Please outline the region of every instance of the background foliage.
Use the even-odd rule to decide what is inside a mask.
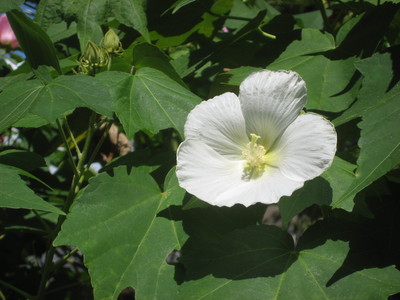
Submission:
[[[37,1],[1,0],[0,13],[6,13],[23,52],[4,46],[0,51],[0,266],[0,299],[297,299],[399,299],[400,285],[400,204],[397,191],[400,180],[400,85],[399,58],[400,1],[368,0],[360,1],[168,0],[43,0]],[[308,92],[307,111],[315,111],[333,121],[338,134],[338,150],[332,167],[289,197],[283,197],[279,203],[281,225],[265,225],[271,221],[263,218],[267,206],[257,204],[248,208],[238,205],[231,208],[211,206],[189,195],[179,187],[174,168],[176,150],[183,137],[183,125],[190,110],[201,101],[227,91],[237,92],[239,83],[250,73],[265,68],[272,70],[288,69],[297,71],[307,83]],[[106,33],[111,28],[117,35],[110,53],[106,52]],[[25,62],[14,71],[5,61],[11,60]]]

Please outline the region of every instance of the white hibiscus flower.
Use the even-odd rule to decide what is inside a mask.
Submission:
[[[268,204],[278,202],[282,196],[288,196],[303,186],[304,182],[320,175],[330,166],[335,155],[337,138],[334,126],[320,115],[309,113],[300,114],[305,105],[307,93],[305,83],[299,75],[292,71],[273,71],[264,70],[250,75],[241,83],[239,97],[232,93],[226,93],[203,102],[195,107],[188,116],[184,129],[185,141],[180,145],[177,155],[177,176],[181,187],[202,200],[216,206],[232,206],[239,203],[248,206],[258,202]]]

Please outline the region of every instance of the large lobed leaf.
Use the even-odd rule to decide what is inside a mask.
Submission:
[[[372,57],[359,62],[356,66],[364,76],[363,85],[356,103],[338,119],[336,120],[336,124],[361,116],[362,120],[359,124],[361,131],[361,135],[358,144],[361,149],[357,164],[356,177],[352,184],[344,194],[332,205],[336,207],[340,206],[342,202],[360,191],[377,179],[385,174],[400,163],[400,86],[398,82],[394,81],[392,70],[392,61],[389,54],[377,54]]]
[[[149,42],[149,36],[147,28],[147,21],[144,7],[146,3],[142,0],[87,0],[44,0],[39,3],[35,20],[41,26],[46,29],[52,24],[61,22],[65,17],[77,19],[77,30],[81,48],[83,50],[88,40],[99,43],[103,36],[103,32],[101,26],[109,17],[115,16],[120,23],[135,29]]]
[[[200,102],[200,98],[160,71],[149,67],[140,68],[133,76],[127,73],[113,72],[106,72],[99,74],[98,78],[103,81],[108,85],[113,97],[114,105],[114,109],[124,128],[128,136],[132,136],[136,132],[140,130],[144,130],[154,134],[163,129],[170,128],[175,128],[183,137],[183,127],[188,113],[192,110],[194,106]]]
[[[85,254],[85,263],[89,270],[94,291],[95,299],[115,299],[123,289],[129,286],[134,287],[136,299],[175,299],[177,286],[174,280],[174,268],[167,264],[166,260],[169,254],[175,249],[180,249],[185,237],[180,222],[171,221],[161,215],[169,216],[171,212],[167,207],[170,201],[176,202],[177,183],[170,175],[166,183],[166,190],[162,193],[156,183],[144,169],[134,167],[128,175],[125,165],[111,169],[110,173],[103,173],[92,179],[82,195],[74,205],[64,224],[60,233],[55,241],[55,245],[75,245]]]
[[[110,94],[101,82],[92,77],[84,75],[77,75],[73,76],[60,76],[46,85],[39,80],[19,81],[7,87],[0,95],[0,132],[24,116],[29,112],[39,116],[51,122],[55,121],[55,119],[68,111],[77,107],[88,107],[100,114],[108,116],[112,116],[112,106]]]
[[[308,95],[306,108],[309,109],[336,112],[345,110],[354,100],[356,96],[358,85],[353,81],[353,76],[356,71],[354,64],[357,60],[354,56],[343,60],[333,59],[328,56],[329,51],[334,50],[336,46],[333,37],[328,33],[322,33],[318,30],[309,28],[292,32],[286,36],[281,36],[281,40],[290,39],[290,43],[277,59],[265,68],[272,70],[293,70],[299,73],[306,83]],[[229,78],[227,83],[231,85],[238,85],[244,78],[258,69],[253,67],[243,67],[228,72]]]
[[[397,292],[400,287],[400,274],[393,266],[379,269],[376,265],[368,264],[369,268],[363,270],[353,263],[366,258],[359,254],[361,249],[353,250],[349,248],[347,242],[350,236],[350,243],[357,234],[348,234],[354,229],[344,226],[335,226],[340,220],[327,223],[319,223],[311,230],[307,231],[295,248],[292,239],[289,235],[276,227],[263,225],[259,226],[254,225],[236,230],[216,239],[211,236],[205,243],[187,255],[183,254],[182,261],[187,271],[187,279],[181,286],[178,299],[261,299],[265,300],[292,299],[387,299],[388,295]]]

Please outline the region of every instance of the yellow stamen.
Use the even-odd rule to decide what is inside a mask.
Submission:
[[[257,140],[261,137],[255,134],[250,134],[251,138],[251,142],[249,142],[243,150],[242,155],[245,161],[244,172],[244,179],[250,180],[261,176],[264,171],[267,160],[266,154],[267,152],[264,146],[257,144]]]

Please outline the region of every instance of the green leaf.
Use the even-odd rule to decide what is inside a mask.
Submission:
[[[107,9],[107,0],[98,0],[94,1],[90,0],[85,0],[83,1],[74,1],[76,5],[72,5],[74,12],[77,16],[77,30],[80,43],[81,52],[84,50],[88,41],[91,40],[98,45],[103,37],[103,32],[100,24],[105,21],[106,17]]]
[[[274,63],[282,63],[289,60],[302,56],[326,51],[335,49],[335,43],[334,39],[332,35],[328,33],[323,33],[316,29],[306,28],[299,31],[300,35],[298,39],[293,41],[278,58]]]
[[[47,30],[50,25],[53,24],[62,22],[62,12],[64,5],[66,1],[62,0],[41,0],[38,5],[37,8],[34,20],[43,30]]]
[[[399,84],[389,89],[393,76],[392,61],[389,53],[384,54],[376,54],[370,58],[362,60],[356,63],[356,68],[364,75],[363,82],[363,86],[358,95],[358,101],[347,110],[339,117],[333,120],[334,125],[338,126],[348,122],[380,107],[385,106],[387,102],[395,101],[399,98],[400,92]]]
[[[172,8],[172,14],[176,13],[178,10],[187,5],[191,3],[197,1],[195,0],[180,0],[176,1],[168,10],[171,10]]]
[[[399,8],[399,6],[392,3],[386,3],[369,9],[360,17],[355,17],[356,21],[350,20],[350,22],[342,27],[338,34],[338,47],[335,52],[338,57],[343,58],[352,56],[367,57],[371,56],[377,49],[383,38],[387,32],[388,28],[397,12]]]
[[[32,77],[32,74],[27,74],[23,73],[25,74],[21,74],[13,76],[0,77],[0,91],[4,90],[7,87],[19,81],[24,81],[28,79],[30,77]]]
[[[39,196],[35,195],[33,191],[27,187],[24,181],[18,176],[19,170],[12,167],[0,164],[0,206],[2,207],[22,209],[34,209],[41,210],[58,214],[64,214],[61,210],[40,198]]]
[[[19,9],[19,6],[23,4],[24,2],[24,0],[2,0],[0,3],[0,13],[4,13],[11,10],[15,9]]]
[[[32,80],[24,82],[18,82],[5,89],[0,95],[0,131],[6,128],[25,115],[29,112],[35,115],[42,117],[52,123],[58,117],[70,110],[77,107],[88,107],[100,114],[108,116],[112,116],[112,107],[110,95],[102,82],[92,77],[84,75],[75,75],[73,76],[59,76],[48,84],[44,85],[40,80]]]
[[[147,42],[150,42],[147,26],[147,22],[144,9],[145,1],[141,0],[78,0],[44,0],[39,3],[36,20],[42,27],[46,29],[52,24],[59,23],[68,18],[77,20],[77,29],[81,50],[84,50],[89,39],[99,44],[103,36],[101,25],[106,22],[108,18],[115,16],[119,22],[136,30],[144,37]]]
[[[165,176],[164,189],[165,205],[182,205],[182,199],[184,198],[186,191],[182,188],[179,185],[179,183],[176,174],[176,167],[173,167],[168,173],[166,177]]]
[[[42,65],[52,66],[60,75],[62,73],[56,53],[56,51],[50,39],[42,29],[21,11],[13,10],[7,13],[7,17],[20,44],[32,69],[35,69]]]
[[[320,11],[316,10],[312,11],[298,14],[294,15],[294,16],[301,27],[306,28],[313,28],[322,30],[324,25],[322,16]],[[332,11],[330,10],[325,11],[329,15]]]
[[[170,128],[175,128],[183,137],[183,128],[187,115],[200,100],[198,97],[163,73],[155,69],[145,67],[138,70],[133,76],[126,73],[112,72],[102,72],[97,78],[101,79],[108,85],[114,100],[114,109],[124,128],[127,135],[131,136],[139,130],[143,130],[148,131],[154,134],[163,129]]]
[[[340,280],[332,275],[342,266],[349,248],[345,241],[337,241],[327,240],[327,235],[321,235],[325,227],[319,226],[319,230],[307,231],[300,241],[297,248],[294,248],[292,239],[288,234],[273,226],[260,225],[262,226],[251,226],[233,231],[217,239],[211,238],[196,250],[188,256],[183,255],[180,260],[184,263],[187,274],[187,280],[181,286],[178,299],[249,299],[294,299],[350,299],[386,299],[390,295],[397,292],[400,287],[400,274],[394,266],[384,268],[372,267],[362,270],[350,269],[345,279]]]
[[[102,173],[92,179],[80,198],[76,202],[62,227],[61,231],[55,241],[55,245],[75,245],[85,254],[85,265],[89,268],[95,299],[115,299],[124,288],[130,286],[135,289],[135,295],[137,299],[176,299],[177,284],[174,280],[174,267],[168,265],[166,261],[167,256],[175,249],[179,249],[185,238],[180,222],[173,222],[158,215],[167,200],[162,194],[154,180],[146,172],[139,168],[133,168],[129,175],[123,166],[113,169],[111,174]],[[171,213],[170,209],[166,209],[162,212],[167,215]]]
[[[357,164],[356,177],[344,195],[333,204],[334,207],[339,207],[341,203],[357,193],[377,179],[385,174],[400,163],[400,86],[398,82],[390,89],[392,78],[392,63],[389,54],[377,54],[372,57],[361,61],[356,66],[364,76],[363,85],[359,95],[358,101],[346,112],[347,118],[362,115],[362,120],[358,125],[361,130],[361,134],[358,144],[361,149]]]
[[[147,28],[147,21],[145,12],[144,7],[146,1],[142,0],[111,0],[110,2],[113,11],[118,21],[125,25],[133,28],[139,32],[143,36],[146,41],[150,43],[150,39],[149,34]]]
[[[329,182],[332,189],[333,196],[332,197],[332,203],[336,203],[347,191],[350,186],[355,179],[355,176],[353,172],[356,166],[336,156],[335,157],[331,167],[327,171],[322,174],[322,177]],[[346,210],[351,211],[354,205],[353,199],[354,195],[349,197],[336,208],[341,208]]]
[[[301,39],[293,41],[279,57],[279,58],[266,67],[271,70],[278,70],[283,69],[297,71],[305,81],[307,85],[308,97],[307,108],[312,109],[335,112],[344,111],[354,100],[358,91],[356,83],[351,85],[352,77],[356,71],[354,64],[357,58],[350,58],[342,60],[333,60],[323,55],[313,55],[313,53],[324,52],[335,48],[333,37],[329,33],[324,34],[317,30],[313,29],[303,29],[301,32]]]
[[[157,47],[147,43],[142,43],[137,45],[133,49],[133,63],[136,69],[139,69],[144,67],[148,67],[159,70],[164,73],[184,87],[186,87],[185,83],[182,80],[170,63],[168,57]]]
[[[47,124],[49,124],[49,122],[45,119],[36,115],[29,113],[28,113],[23,116],[23,117],[13,124],[11,125],[14,127],[20,127],[37,128],[41,127]]]
[[[300,213],[305,209],[310,206],[314,204],[320,205],[330,205],[332,198],[332,190],[327,181],[320,177],[318,177],[313,180],[305,183],[303,188],[294,192],[290,197],[282,197],[278,203],[279,208],[281,215],[283,224],[288,224],[293,217]]]
[[[31,171],[46,165],[44,158],[39,155],[35,153],[22,150],[16,150],[7,150],[0,152],[0,164],[4,164],[8,165],[28,171]]]

